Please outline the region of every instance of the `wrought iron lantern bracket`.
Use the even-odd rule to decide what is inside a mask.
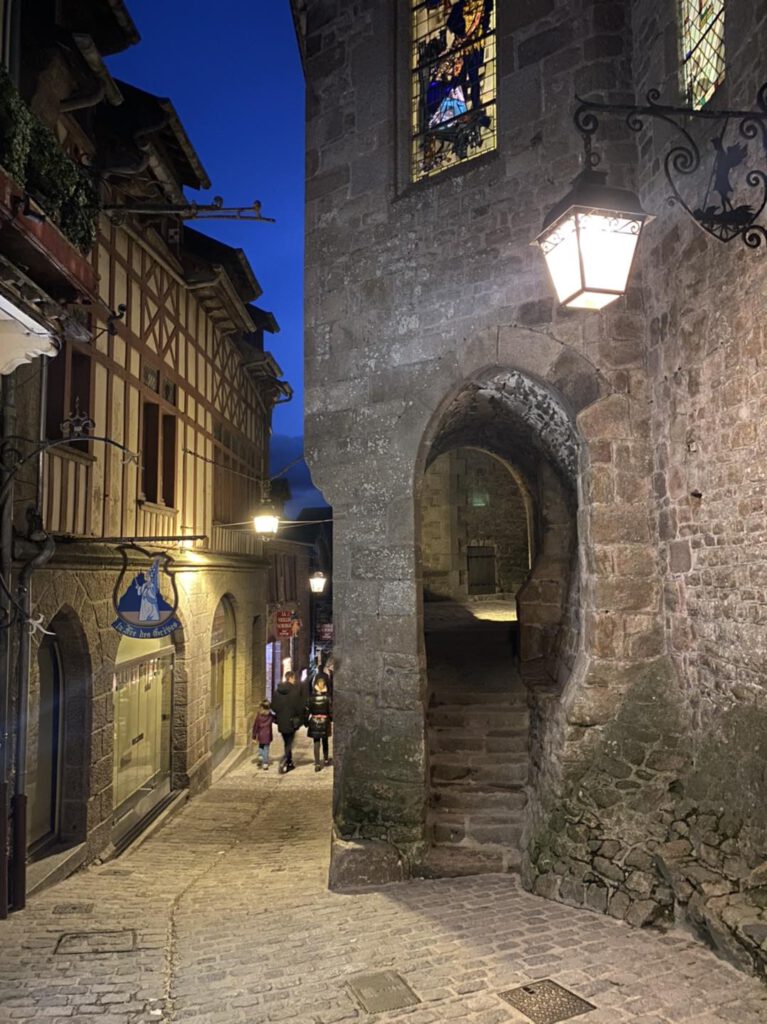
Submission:
[[[575,97],[579,105],[574,114],[574,122],[584,141],[586,166],[594,169],[601,161],[601,157],[591,146],[602,116],[623,116],[628,129],[637,133],[645,129],[647,118],[661,121],[670,126],[678,135],[663,159],[665,177],[672,191],[667,201],[682,207],[701,229],[724,243],[739,237],[750,248],[757,248],[767,241],[767,227],[758,222],[767,205],[767,82],[757,92],[756,109],[748,111],[676,107],[659,103],[660,93],[655,89],[649,91],[644,105],[603,103]],[[709,140],[713,151],[710,160],[710,171],[702,199],[692,202],[683,185],[684,179],[706,169],[708,162],[690,129],[690,122],[711,122],[716,128]],[[761,163],[749,169],[751,143],[760,148]]]

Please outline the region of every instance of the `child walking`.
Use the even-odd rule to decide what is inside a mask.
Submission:
[[[274,715],[269,701],[265,700],[260,703],[253,727],[252,736],[259,746],[259,760],[262,770],[269,770],[269,751],[273,736],[272,724],[274,720]]]

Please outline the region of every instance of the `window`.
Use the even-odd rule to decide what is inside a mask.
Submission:
[[[425,178],[464,161],[491,151],[496,145],[496,45],[494,0],[411,0],[413,21],[412,86],[413,180]]]
[[[689,104],[695,109],[701,109],[710,99],[725,77],[724,31],[724,0],[681,0],[682,38],[682,63],[685,95]]]
[[[58,440],[64,436],[61,425],[71,415],[91,413],[91,355],[76,348],[67,341],[59,354],[48,363],[46,418],[46,435],[49,440]],[[70,446],[83,450],[88,451],[88,441],[70,441]]]
[[[143,405],[142,418],[142,499],[148,502],[174,507],[175,501],[176,465],[176,417],[172,414],[161,414],[160,406],[155,402],[145,401]]]
[[[260,486],[256,446],[249,439],[225,426],[222,421],[216,421],[213,426],[214,442],[214,470],[213,509],[215,522],[224,523],[242,522],[252,516],[260,497]]]
[[[298,598],[297,577],[297,561],[295,555],[281,554],[271,554],[270,559],[269,582],[269,603],[274,604],[290,602],[296,602]]]

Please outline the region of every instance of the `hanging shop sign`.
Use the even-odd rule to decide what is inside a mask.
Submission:
[[[281,640],[290,638],[293,634],[293,611],[289,609],[279,609],[274,612],[275,629],[277,638]]]
[[[112,624],[113,628],[123,635],[136,639],[157,639],[167,636],[179,628],[181,624],[176,616],[179,600],[174,575],[170,570],[173,559],[165,553],[156,555],[134,545],[120,547],[123,560],[123,567],[113,590],[113,602],[117,617]],[[130,576],[128,565],[128,550],[138,551],[150,560],[146,569]]]

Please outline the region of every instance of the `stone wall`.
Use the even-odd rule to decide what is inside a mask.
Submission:
[[[532,519],[525,497],[510,468],[499,459],[477,450],[456,449],[435,459],[428,468],[424,479],[421,500],[421,539],[424,587],[427,595],[463,600],[469,597],[467,565],[467,549],[471,546],[488,546],[494,549],[496,586],[492,592],[514,597],[530,571],[530,545],[528,519]]]
[[[638,166],[642,196],[657,218],[640,242],[639,266],[626,296],[599,314],[558,311],[539,255],[528,244],[579,168],[579,141],[569,118],[575,93],[614,100],[661,85],[674,94],[678,75],[677,5],[671,0],[498,4],[498,153],[414,187],[407,184],[408,122],[407,5],[374,0],[358,11],[337,0],[310,0],[308,6],[306,439],[313,477],[334,506],[338,755],[334,809],[338,837],[331,880],[398,878],[412,869],[424,845],[424,672],[419,545],[421,483],[428,459],[460,443],[504,456],[510,436],[525,479],[559,481],[537,505],[548,508],[527,593],[519,595],[525,656],[525,598],[530,629],[526,676],[533,706],[533,780],[526,832],[525,881],[546,895],[643,924],[686,915],[717,947],[746,967],[764,959],[764,824],[762,813],[764,727],[764,334],[759,317],[765,270],[755,254],[704,239],[679,210],[667,208],[661,174],[664,133],[631,134],[618,118],[599,133],[614,185],[629,185]],[[749,105],[764,74],[764,10],[746,0],[728,3],[728,106]],[[471,409],[505,403],[509,416],[471,420]],[[547,521],[553,558],[544,558]]]
[[[115,617],[112,599],[114,585],[121,568],[121,560],[94,554],[92,545],[73,545],[61,550],[49,567],[33,576],[33,602],[35,613],[56,627],[63,663],[65,728],[73,731],[72,746],[83,755],[81,762],[67,761],[67,740],[62,783],[62,835],[87,842],[89,858],[105,852],[110,846],[113,809],[113,749],[114,733],[113,672],[120,636],[110,625]],[[182,629],[173,634],[175,653],[172,724],[172,787],[198,792],[210,782],[211,764],[208,712],[210,677],[210,639],[213,614],[222,596],[228,595],[234,608],[237,631],[235,698],[235,746],[248,744],[255,706],[264,694],[265,567],[222,556],[209,556],[205,566],[181,554],[176,561]],[[35,641],[31,657],[29,773],[34,782],[38,685]]]

